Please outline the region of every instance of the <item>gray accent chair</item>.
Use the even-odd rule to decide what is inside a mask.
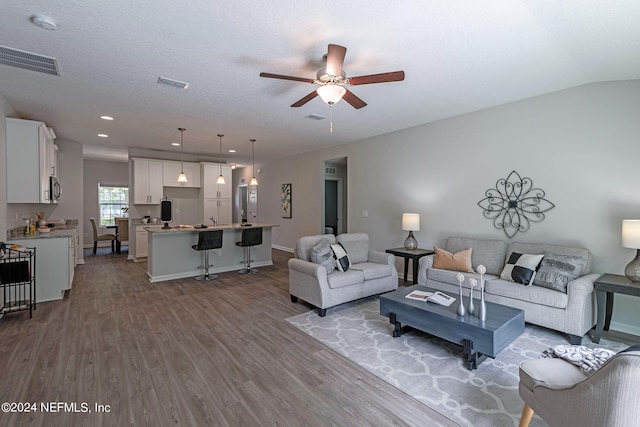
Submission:
[[[331,234],[308,236],[298,239],[295,251],[295,258],[288,260],[289,274],[289,291],[292,302],[297,302],[299,298],[313,305],[319,309],[319,316],[326,316],[326,309],[347,302],[397,289],[398,285],[398,276],[393,255],[369,249],[369,236],[365,233],[345,233],[336,237]],[[345,249],[351,261],[351,267],[345,272],[336,270],[327,275],[327,269],[322,265],[311,262],[310,253],[311,249],[322,240],[326,240],[330,244],[341,243]]]
[[[590,376],[586,376],[578,367],[562,359],[554,358],[526,360],[521,363],[519,372],[520,376],[519,393],[525,403],[519,427],[528,426],[534,412],[552,427],[618,427],[637,426],[640,422],[640,410],[638,406],[640,399],[640,347],[637,345],[615,355]]]
[[[590,251],[584,248],[558,245],[514,242],[508,244],[499,240],[494,240],[457,237],[449,237],[443,249],[454,253],[472,247],[471,259],[474,270],[480,263],[486,267],[487,272],[484,276],[485,282],[485,297],[487,301],[524,310],[526,322],[566,333],[571,344],[580,344],[583,336],[596,324],[596,305],[594,287],[594,282],[600,275],[596,273],[590,274],[592,258]],[[541,254],[550,253],[584,258],[584,263],[577,279],[567,283],[567,293],[539,286],[526,286],[500,279],[501,271],[512,252],[531,254]],[[432,268],[434,255],[419,258],[418,284],[446,292],[458,294],[459,284],[456,278],[456,271],[438,269]],[[463,293],[468,296],[469,292],[468,279],[463,284]],[[480,278],[478,273],[462,273],[467,277]]]

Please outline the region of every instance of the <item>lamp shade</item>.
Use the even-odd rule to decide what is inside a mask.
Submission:
[[[627,248],[640,249],[640,220],[623,220],[622,225],[622,246]]]
[[[403,213],[402,220],[402,230],[407,231],[420,231],[420,214],[414,213]]]
[[[327,84],[319,87],[316,91],[323,101],[328,104],[334,104],[341,100],[343,95],[346,93],[346,89],[342,86],[334,84]]]

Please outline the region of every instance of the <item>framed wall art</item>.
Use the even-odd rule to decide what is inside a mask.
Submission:
[[[291,183],[281,184],[281,204],[282,218],[292,218],[292,207],[291,203],[292,201],[291,197],[292,185]]]

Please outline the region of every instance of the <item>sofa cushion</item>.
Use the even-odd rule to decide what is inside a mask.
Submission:
[[[348,254],[352,264],[355,264],[368,261],[369,243],[369,238],[367,233],[343,233],[336,237],[336,242],[341,244]]]
[[[334,289],[339,288],[347,286],[357,285],[361,286],[364,280],[364,275],[362,271],[352,269],[344,272],[336,271],[334,273],[327,277],[328,287]]]
[[[514,251],[510,256],[501,273],[500,278],[529,286],[531,285],[535,277],[537,269],[544,255],[521,254]]]
[[[329,244],[335,244],[335,237],[331,234],[325,234],[321,235],[306,236],[302,237],[297,240],[296,245],[295,254],[296,258],[301,259],[307,261],[311,261],[310,256],[310,250],[318,243],[322,240],[327,240]]]
[[[325,267],[327,274],[330,274],[335,270],[336,266],[336,262],[333,256],[333,252],[329,243],[327,239],[323,239],[310,249],[310,258],[311,262],[322,265]]]
[[[472,267],[476,267],[480,264],[484,265],[488,274],[496,275],[500,275],[504,265],[507,249],[506,243],[500,240],[483,240],[471,238],[453,237],[449,237],[446,242],[445,250],[455,253],[469,247],[473,248],[471,262]]]
[[[563,293],[546,288],[535,286],[514,286],[513,282],[499,279],[485,280],[485,293],[532,303],[536,305],[565,309],[568,303],[568,295]]]
[[[558,291],[567,293],[567,284],[578,277],[577,272],[584,270],[586,259],[582,257],[566,255],[561,255],[550,253],[546,253],[541,263],[533,282],[534,285],[546,287]]]
[[[426,275],[427,279],[430,280],[453,285],[460,286],[456,276],[458,272],[454,271],[431,268],[427,270]],[[468,273],[464,275],[466,280],[463,283],[463,288],[470,288],[468,281],[469,281],[469,278],[474,278],[478,281],[478,285],[475,289],[479,289],[479,283],[480,275],[477,273]],[[484,281],[496,279],[499,277],[494,275],[484,274],[483,277]]]
[[[458,271],[461,272],[474,273],[471,263],[472,248],[467,248],[461,251],[455,253],[455,254],[440,248],[434,246],[435,255],[433,264],[433,268]]]
[[[344,247],[339,243],[330,246],[333,253],[333,257],[336,263],[336,267],[342,272],[346,272],[349,268],[351,266],[351,262],[349,257]]]
[[[514,242],[509,246],[508,254],[515,252],[533,254],[540,254],[551,253],[559,255],[577,256],[586,260],[582,271],[575,272],[579,278],[580,277],[591,272],[591,266],[592,256],[589,250],[585,248],[569,246],[546,244],[528,243]]]
[[[379,264],[373,263],[365,262],[363,263],[353,264],[350,269],[362,271],[364,276],[364,281],[369,280],[391,276],[392,274],[392,266],[385,264]]]

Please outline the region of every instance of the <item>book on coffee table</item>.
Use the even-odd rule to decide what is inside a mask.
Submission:
[[[445,306],[449,306],[457,299],[438,291],[434,292],[428,292],[415,290],[405,296],[407,298],[420,301],[431,302]]]

